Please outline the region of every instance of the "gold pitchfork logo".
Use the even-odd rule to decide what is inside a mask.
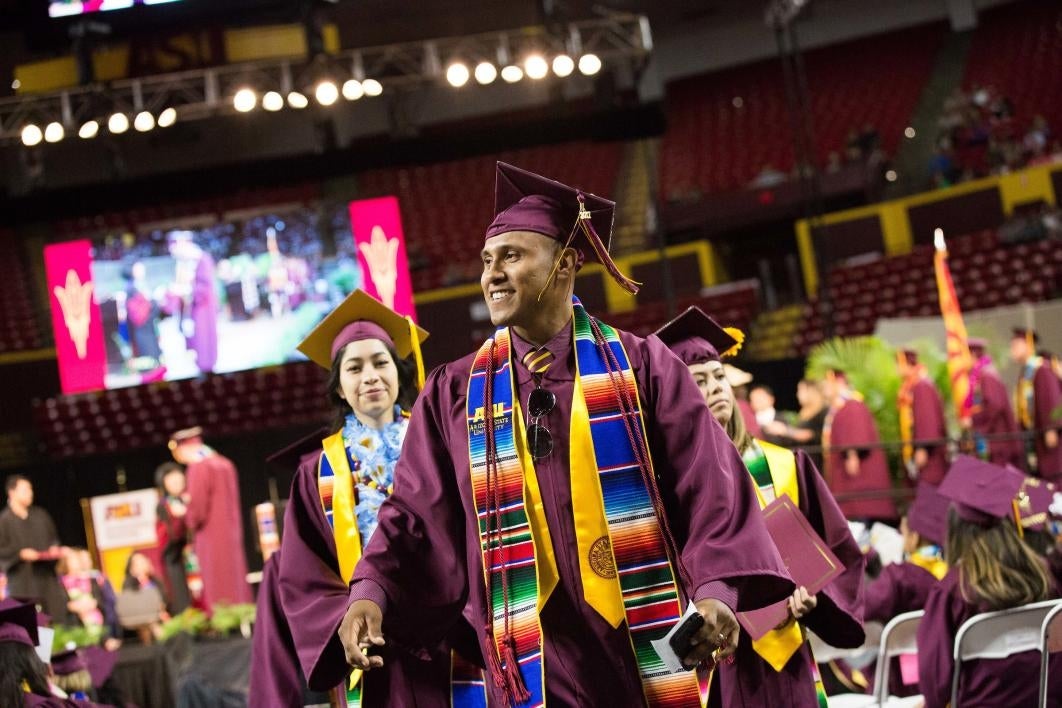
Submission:
[[[378,224],[371,229],[370,243],[359,243],[359,249],[365,258],[369,266],[371,279],[376,288],[382,302],[390,308],[394,310],[397,285],[397,257],[399,242],[397,238],[389,238]]]
[[[75,345],[79,360],[87,356],[87,344],[91,314],[91,301],[93,286],[91,281],[82,283],[75,269],[69,269],[66,275],[65,286],[55,286],[53,290],[62,311],[65,323],[71,338]]]

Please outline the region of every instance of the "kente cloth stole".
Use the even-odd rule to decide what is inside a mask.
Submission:
[[[683,614],[675,573],[668,556],[665,537],[643,471],[652,475],[635,378],[615,330],[591,318],[573,297],[573,320],[576,372],[572,404],[570,466],[574,521],[585,601],[615,628],[626,619],[647,705],[654,707],[702,706],[695,672],[669,673],[649,643],[667,633]],[[481,535],[481,547],[496,654],[487,661],[502,676],[516,669],[530,698],[511,701],[518,706],[543,706],[545,693],[540,611],[559,579],[533,462],[526,448],[524,425],[512,370],[510,330],[502,328],[479,349],[471,371],[467,401],[471,477]],[[489,408],[494,419],[490,430],[484,412]],[[620,395],[627,401],[626,423],[622,413]]]
[[[1015,392],[1015,407],[1019,424],[1024,430],[1032,430],[1035,426],[1035,399],[1034,378],[1043,361],[1038,355],[1029,358],[1024,367]]]
[[[362,547],[355,511],[355,480],[358,464],[352,465],[340,431],[324,440],[318,468],[318,489],[324,513],[333,532],[337,549],[338,571],[345,583],[349,584],[356,564],[361,557]],[[486,703],[482,670],[454,655],[452,662],[451,703],[454,708],[485,708]],[[364,690],[363,672],[359,669],[355,669],[346,685],[338,689],[349,708],[361,708]]]
[[[775,499],[785,494],[799,509],[799,490],[795,455],[786,449],[758,439],[753,441],[753,445],[746,459],[746,464],[756,484],[757,498],[761,509],[768,505],[762,489],[770,483]],[[774,629],[752,643],[754,650],[776,671],[780,672],[806,641],[800,623],[793,621],[779,629]],[[827,706],[824,687],[815,661],[808,646],[810,660],[819,706]]]

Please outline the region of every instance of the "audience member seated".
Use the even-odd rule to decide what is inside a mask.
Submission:
[[[149,644],[159,637],[162,623],[169,620],[161,580],[157,577],[155,569],[149,558],[142,553],[134,552],[128,561],[122,590],[117,599],[117,611],[121,627],[135,631],[142,643]]]
[[[88,550],[80,548],[70,548],[60,560],[57,566],[57,572],[69,598],[67,606],[72,620],[86,626],[100,626],[104,632],[105,644],[109,649],[117,648],[121,631],[116,610],[116,595],[109,581],[98,571],[94,569],[91,555]]]

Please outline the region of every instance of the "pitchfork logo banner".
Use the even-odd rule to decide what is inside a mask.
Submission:
[[[94,297],[94,286],[91,270],[91,245],[88,239],[48,246],[44,250],[45,266],[61,384],[64,393],[70,393],[100,389],[104,387],[106,360],[103,329],[99,307]]]
[[[364,289],[383,303],[400,314],[410,316],[416,320],[411,281],[398,201],[396,197],[388,197],[350,202],[349,209],[352,229],[363,277]]]

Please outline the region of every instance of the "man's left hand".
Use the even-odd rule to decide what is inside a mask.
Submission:
[[[724,603],[715,599],[704,599],[694,604],[706,622],[697,634],[690,640],[691,648],[682,661],[688,666],[692,666],[712,657],[714,652],[716,660],[726,659],[736,651],[740,631],[740,627],[732,610]]]
[[[914,452],[914,462],[917,468],[924,468],[928,462],[929,458],[928,451],[924,448],[917,448]]]
[[[810,594],[804,586],[800,586],[794,592],[788,600],[788,608],[791,615],[794,619],[801,619],[817,607],[817,598],[815,594]]]
[[[1057,447],[1059,442],[1058,431],[1056,430],[1049,430],[1044,433],[1044,439],[1046,447],[1050,449],[1053,449]]]

